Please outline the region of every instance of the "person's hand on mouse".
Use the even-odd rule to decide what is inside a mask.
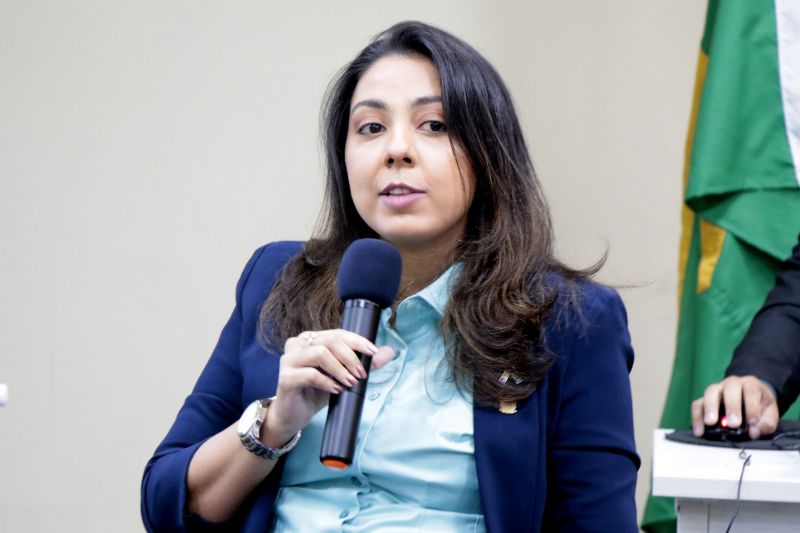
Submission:
[[[737,376],[729,376],[722,381],[708,386],[703,397],[696,399],[691,405],[693,435],[698,437],[702,436],[706,426],[716,425],[719,414],[720,400],[724,403],[729,427],[739,428],[745,415],[749,427],[748,432],[751,439],[757,439],[775,432],[779,419],[779,413],[774,391],[763,381],[753,375],[741,377]],[[743,404],[745,413],[741,413]]]

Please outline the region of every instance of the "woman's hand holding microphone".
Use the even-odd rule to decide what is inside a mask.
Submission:
[[[371,368],[380,368],[393,358],[394,350],[389,347],[377,348],[364,337],[348,331],[338,329],[303,333],[286,341],[280,363],[277,392],[267,409],[258,438],[264,446],[280,452],[327,402],[331,393],[337,394],[367,376],[355,352],[372,354]],[[236,423],[209,439],[196,452],[190,464],[187,479],[189,494],[188,510],[212,522],[224,522],[233,515],[253,488],[265,478],[274,467],[275,460],[267,461],[246,451]]]
[[[378,348],[371,342],[358,334],[341,329],[305,332],[286,340],[281,361],[276,395],[267,412],[261,439],[265,445],[274,448],[282,446],[307,425],[311,419],[328,401],[330,393],[337,394],[368,376],[360,361],[356,352],[372,355],[371,369],[381,368],[395,356],[394,350],[387,346]]]

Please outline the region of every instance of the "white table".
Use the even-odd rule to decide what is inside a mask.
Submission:
[[[670,430],[655,430],[653,460],[653,495],[675,497],[678,520],[678,533],[724,532],[736,508],[736,493],[743,462],[738,449],[685,444],[667,440],[665,436]],[[752,457],[745,471],[741,491],[741,506],[732,530],[738,533],[754,532],[763,533],[800,533],[800,453],[793,451],[747,450]]]

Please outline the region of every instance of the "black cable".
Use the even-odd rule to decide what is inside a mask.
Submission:
[[[777,435],[771,440],[771,444],[776,448],[780,450],[800,450],[800,431],[787,431],[789,432],[784,432]],[[789,440],[789,443],[785,444],[781,443],[781,439]]]
[[[752,455],[750,454],[744,455],[748,452],[743,448],[739,455],[739,457],[744,459],[737,488],[736,504],[736,508],[734,513],[726,529],[726,533],[729,533],[734,522],[738,515],[740,509],[741,503],[741,499],[740,499],[743,480],[743,476],[746,468],[750,463]]]
[[[772,446],[780,450],[796,450],[800,451],[800,431],[789,431],[776,435],[771,441]],[[742,446],[739,455],[743,462],[737,487],[736,506],[734,513],[726,529],[726,533],[730,533],[733,524],[739,513],[741,505],[741,491],[745,469],[750,463],[752,455],[747,453],[747,449]],[[731,444],[736,447],[740,447],[738,443],[731,441]],[[781,440],[788,440],[789,442],[785,444]]]

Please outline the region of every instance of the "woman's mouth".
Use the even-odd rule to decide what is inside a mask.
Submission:
[[[423,191],[414,188],[403,184],[390,184],[380,192],[382,203],[388,207],[395,209],[400,209],[408,207],[424,195]]]
[[[416,193],[422,193],[423,191],[414,188],[403,184],[395,184],[393,183],[386,186],[380,193],[383,196],[397,196]]]

